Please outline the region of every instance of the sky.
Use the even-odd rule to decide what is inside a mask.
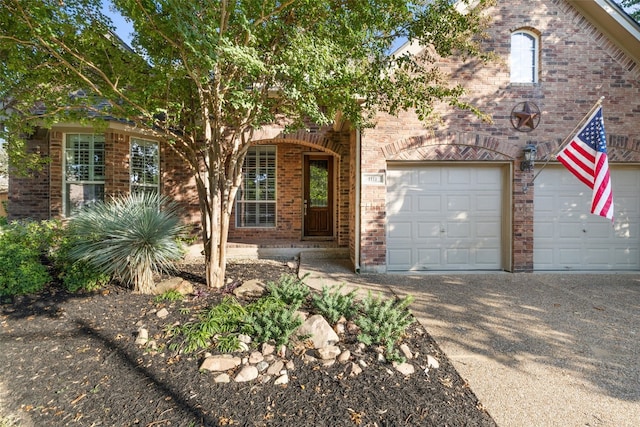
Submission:
[[[131,47],[131,33],[133,32],[133,28],[132,24],[123,18],[120,14],[116,12],[112,9],[110,0],[102,0],[102,12],[111,18],[116,29],[116,34],[122,39]]]

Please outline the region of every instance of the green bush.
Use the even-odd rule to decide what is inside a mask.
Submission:
[[[393,299],[385,299],[380,295],[374,298],[370,292],[366,298],[361,301],[360,308],[361,314],[355,319],[355,323],[361,329],[357,339],[366,345],[379,344],[385,346],[385,354],[388,360],[403,360],[394,346],[413,322],[413,317],[408,307],[414,299],[410,295],[401,300]]]
[[[51,279],[46,267],[40,261],[40,253],[29,246],[14,242],[4,242],[0,235],[0,296],[8,296],[21,295],[33,293],[40,291]]]
[[[288,305],[302,305],[306,300],[310,292],[309,288],[303,281],[306,276],[300,279],[298,279],[295,275],[287,274],[283,274],[277,282],[268,282],[266,288],[269,294],[273,297],[282,301]]]
[[[58,221],[15,221],[3,226],[0,230],[0,295],[5,296],[29,294],[40,291],[51,279],[47,269],[43,262],[60,235],[63,225]]]
[[[295,331],[303,322],[301,316],[296,312],[300,307],[300,303],[288,306],[280,299],[273,296],[262,298],[247,307],[248,315],[244,320],[245,324],[242,331],[252,336],[257,343],[263,343],[273,340],[278,346],[283,345],[287,345],[292,335]]]
[[[343,285],[330,287],[323,286],[320,294],[313,295],[311,300],[312,304],[325,318],[330,324],[334,324],[343,316],[347,319],[352,319],[356,312],[355,296],[356,294],[355,290],[345,294],[341,292]]]
[[[154,287],[154,274],[173,269],[175,262],[181,258],[183,254],[178,238],[185,229],[179,218],[178,206],[162,196],[147,194],[141,195],[134,194],[115,199],[108,203],[96,203],[81,211],[70,222],[70,230],[77,240],[70,252],[71,260],[85,262],[101,273],[118,279],[142,293],[151,293]]]
[[[75,261],[70,254],[71,250],[78,244],[80,237],[74,235],[72,229],[66,228],[60,235],[57,240],[57,244],[51,251],[50,258],[56,271],[57,276],[64,288],[70,292],[87,291],[92,291],[100,288],[108,284],[111,278],[108,274],[95,269],[91,264],[84,260]]]
[[[233,297],[225,297],[222,302],[201,313],[197,321],[186,323],[180,326],[171,327],[166,331],[173,341],[169,348],[173,350],[189,353],[214,346],[221,352],[229,352],[239,349],[238,336],[246,311]]]

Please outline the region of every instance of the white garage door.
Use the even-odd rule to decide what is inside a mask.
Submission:
[[[591,198],[592,191],[578,180],[562,166],[554,167],[549,166],[542,171],[535,182],[534,229],[534,270],[575,270],[580,271],[595,270],[636,270],[640,268],[640,241],[639,234],[640,206],[640,170],[636,168],[611,167],[610,171],[612,183],[614,207],[614,223],[604,218],[590,214]]]
[[[500,167],[439,166],[391,166],[387,172],[387,270],[392,271],[429,270],[502,270],[501,242],[503,173]]]

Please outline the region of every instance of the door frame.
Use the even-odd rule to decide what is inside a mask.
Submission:
[[[302,239],[307,240],[334,240],[336,227],[336,193],[335,189],[336,181],[336,162],[335,156],[326,153],[316,152],[303,153],[302,166],[303,167],[302,174]],[[306,211],[307,207],[307,198],[309,183],[309,160],[328,160],[328,200],[330,232],[322,235],[312,234],[308,234],[307,219]]]

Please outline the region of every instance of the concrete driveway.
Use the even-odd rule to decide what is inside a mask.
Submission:
[[[340,283],[399,295],[412,294],[415,298],[412,310],[417,318],[445,352],[499,426],[640,426],[640,274],[541,274],[535,273],[388,275],[356,275],[351,273],[347,260],[323,260],[301,256],[300,274],[310,273],[306,282],[315,287]]]

